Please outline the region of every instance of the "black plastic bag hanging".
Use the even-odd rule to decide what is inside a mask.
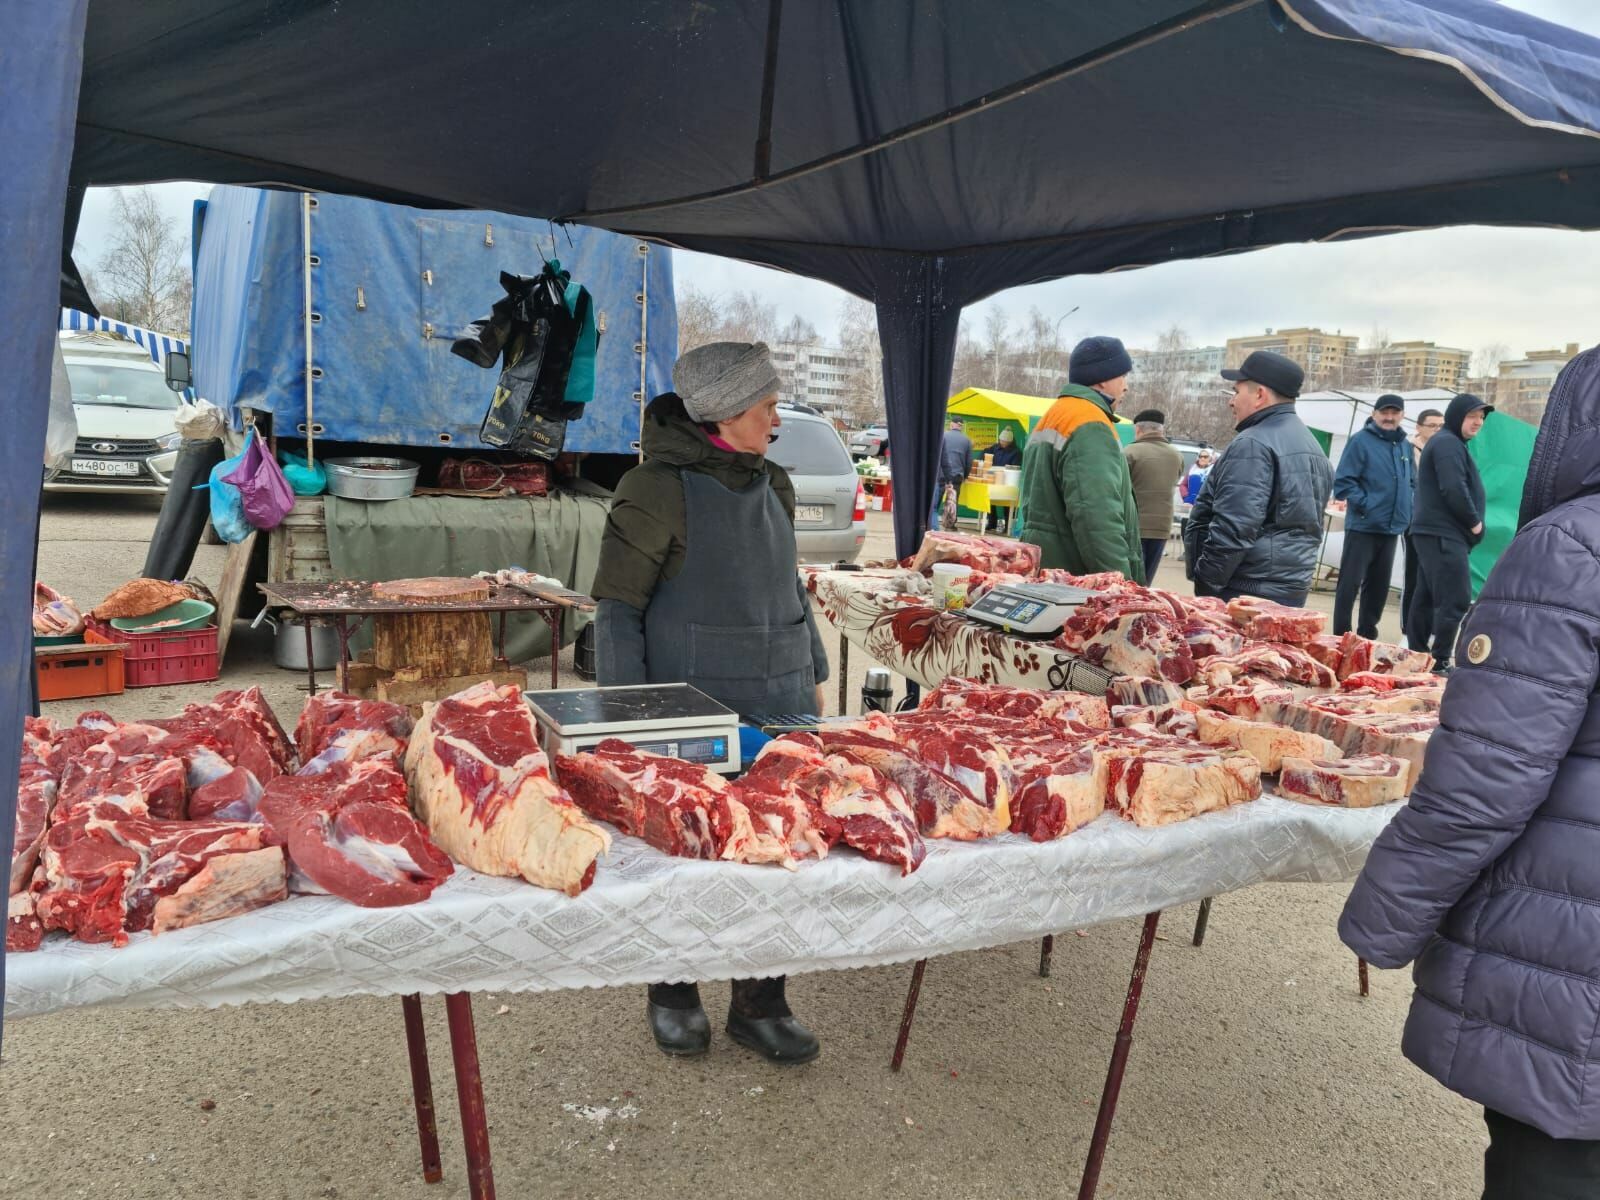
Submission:
[[[586,401],[592,397],[594,352],[598,338],[590,294],[553,261],[535,278],[502,273],[499,280],[507,295],[494,305],[490,315],[473,323],[467,336],[452,342],[452,352],[488,369],[499,359],[502,370],[479,435],[489,445],[552,461],[563,449],[567,421],[581,418]]]

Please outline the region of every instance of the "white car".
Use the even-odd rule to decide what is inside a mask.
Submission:
[[[165,374],[139,345],[111,333],[59,334],[64,363],[70,383],[78,436],[69,465],[44,473],[46,491],[165,494],[182,439],[174,427],[174,415],[182,397],[167,386]]]

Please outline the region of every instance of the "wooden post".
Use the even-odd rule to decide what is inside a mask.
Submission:
[[[489,615],[482,612],[421,612],[374,615],[373,621],[373,663],[384,670],[414,670],[423,678],[444,678],[492,672],[496,660]],[[482,601],[488,598],[491,589],[486,581],[470,579],[432,578],[375,583],[372,594],[385,601],[434,603]]]

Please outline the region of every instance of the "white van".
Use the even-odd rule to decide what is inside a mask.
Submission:
[[[176,460],[182,436],[174,429],[174,416],[182,396],[168,387],[164,370],[154,364],[146,350],[130,340],[109,332],[80,333],[62,332],[59,336],[77,423],[77,440],[69,466],[44,473],[46,491],[164,494]]]

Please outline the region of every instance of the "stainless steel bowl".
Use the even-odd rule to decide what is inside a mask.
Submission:
[[[420,469],[418,464],[403,459],[371,456],[323,459],[329,493],[339,497],[371,501],[401,499],[412,495]]]

